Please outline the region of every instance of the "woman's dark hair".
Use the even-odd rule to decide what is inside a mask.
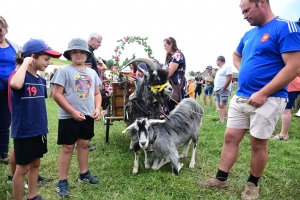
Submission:
[[[24,60],[24,56],[22,55],[22,51],[21,49],[19,50],[18,51],[15,56],[16,65],[20,65],[22,64]],[[52,57],[51,56],[51,55],[43,51],[42,52],[34,53],[35,60],[36,59],[40,56],[45,55]]]
[[[136,73],[138,67],[136,63],[134,62],[130,64],[133,66],[133,72]]]
[[[172,37],[169,37],[163,40],[163,42],[165,42],[169,45],[173,44],[172,45],[171,49],[174,54],[177,50],[179,50],[177,46],[176,40]],[[168,61],[171,56],[171,54],[167,52],[166,57],[165,63],[166,65]]]

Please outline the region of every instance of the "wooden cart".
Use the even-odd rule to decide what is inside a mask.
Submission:
[[[113,120],[123,120],[124,118],[124,109],[129,97],[135,90],[135,85],[133,84],[129,85],[129,87],[125,89],[121,89],[119,85],[119,83],[115,82],[112,83],[113,90],[112,97],[112,101],[111,105],[109,104],[107,113],[106,114],[104,118],[106,121],[106,142],[108,142],[109,138],[109,131],[112,119]]]

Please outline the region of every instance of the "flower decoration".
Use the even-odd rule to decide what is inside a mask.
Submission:
[[[147,41],[148,37],[144,38],[139,37],[135,36],[127,36],[122,39],[119,39],[117,42],[121,43],[116,47],[115,46],[114,53],[116,54],[112,55],[112,60],[113,66],[115,66],[120,69],[122,66],[119,65],[120,57],[122,53],[121,50],[124,50],[125,45],[128,44],[137,42],[138,44],[143,46],[144,48],[144,50],[147,54],[149,58],[154,58],[152,55],[152,50],[148,44],[147,46]]]
[[[128,90],[126,89],[129,88],[128,91],[129,92],[133,91],[132,90],[132,88],[131,90],[128,86],[132,84],[135,84],[136,83],[136,79],[135,79],[131,77],[132,78],[123,77],[118,84],[119,87],[124,90]]]

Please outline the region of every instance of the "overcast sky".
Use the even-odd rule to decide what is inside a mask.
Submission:
[[[244,20],[239,6],[240,0],[150,0],[55,0],[1,0],[1,15],[6,19],[9,25],[9,32],[6,36],[21,46],[31,38],[42,38],[54,49],[62,52],[66,50],[68,42],[75,37],[86,39],[91,32],[99,32],[103,37],[102,46],[94,53],[104,59],[110,59],[114,52],[114,48],[118,45],[117,40],[126,36],[133,36],[148,37],[148,45],[152,47],[154,57],[161,62],[164,63],[166,53],[163,47],[163,39],[170,36],[175,38],[178,46],[186,56],[187,71],[203,71],[207,65],[216,65],[215,61],[218,55],[224,55],[228,64],[232,64],[232,54],[244,33],[252,27]],[[275,15],[279,15],[289,20],[296,21],[300,18],[300,0],[270,0],[271,7]],[[122,52],[121,61],[135,53],[137,57],[147,57],[142,47],[137,44],[128,44]]]

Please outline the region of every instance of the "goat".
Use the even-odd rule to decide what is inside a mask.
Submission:
[[[162,120],[142,118],[137,119],[137,120],[122,132],[133,130],[135,131],[139,141],[138,146],[134,145],[135,151],[135,156],[133,174],[138,173],[138,162],[141,148],[145,150],[149,144],[153,143],[153,160],[152,169],[158,169],[166,163],[171,162],[172,166],[172,174],[178,175],[179,171],[183,166],[183,164],[179,162],[179,158],[186,157],[191,143],[193,141],[193,148],[189,168],[194,168],[195,162],[195,154],[202,121],[203,109],[195,99],[187,98],[182,100],[170,114],[166,120]],[[179,156],[177,148],[185,146],[183,153]],[[148,160],[145,156],[145,167],[149,168]],[[159,159],[163,160],[158,164]]]
[[[160,115],[163,114],[162,109],[163,102],[168,98],[172,91],[172,87],[168,83],[168,69],[162,69],[157,61],[152,59],[146,58],[139,58],[131,61],[128,65],[133,62],[144,62],[147,66],[149,70],[147,71],[143,71],[145,76],[141,79],[137,79],[136,89],[134,93],[129,97],[129,101],[125,106],[125,113],[124,120],[127,126],[131,124],[138,118],[143,117],[147,117],[153,119],[159,119]],[[135,131],[128,131],[131,138],[130,150],[132,149],[134,144],[138,142],[138,138],[134,137],[136,135]]]
[[[147,117],[153,119],[159,119],[160,115],[162,114],[161,109],[163,103],[168,97],[172,91],[172,87],[168,83],[168,70],[160,68],[159,63],[155,60],[147,58],[140,58],[132,60],[128,65],[134,62],[144,62],[148,66],[149,70],[147,71],[143,71],[145,75],[142,79],[137,79],[136,89],[134,93],[130,97],[128,102],[125,106],[125,115],[124,120],[127,126],[133,123],[137,118],[142,117]],[[157,91],[153,91],[155,90],[150,88],[155,86],[162,86]]]

